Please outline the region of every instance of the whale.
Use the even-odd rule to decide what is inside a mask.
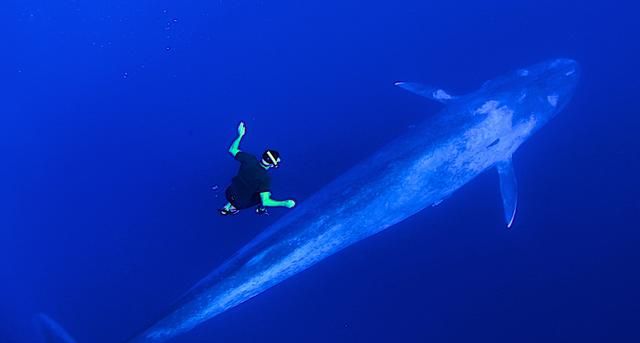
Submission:
[[[572,59],[558,58],[539,63],[507,73],[484,83],[479,89],[465,95],[457,95],[440,88],[415,82],[396,82],[396,86],[413,94],[442,103],[442,109],[368,157],[303,201],[294,209],[269,226],[222,264],[194,286],[160,319],[127,342],[132,343],[158,343],[170,341],[230,309],[239,305],[346,248],[391,227],[423,210],[438,205],[475,178],[493,168],[497,169],[505,228],[513,229],[517,211],[518,188],[513,156],[521,145],[565,108],[573,96],[579,79],[579,64]],[[58,341],[68,343],[73,341],[50,317],[44,317],[46,326],[65,336]]]

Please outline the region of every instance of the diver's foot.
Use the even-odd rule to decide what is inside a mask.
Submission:
[[[269,215],[269,214],[266,207],[261,206],[256,208],[256,214],[261,215]]]
[[[233,207],[228,208],[224,207],[226,208],[221,208],[219,211],[221,215],[234,215],[238,213],[240,211]]]

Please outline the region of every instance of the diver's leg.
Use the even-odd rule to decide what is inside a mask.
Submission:
[[[266,208],[262,203],[259,193],[255,193],[251,199],[251,204],[250,202],[251,207],[255,206],[256,208],[255,210],[257,215],[268,215],[267,209]]]
[[[225,194],[226,198],[228,202],[227,203],[224,207],[219,210],[220,214],[223,215],[237,214],[239,211],[231,202],[235,202],[237,198],[234,191],[231,186],[226,189]]]
[[[219,210],[219,211],[221,215],[231,215],[236,214],[240,211],[238,209],[234,207],[231,203],[227,203],[223,208]]]

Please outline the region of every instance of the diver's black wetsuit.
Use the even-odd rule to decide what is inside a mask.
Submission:
[[[240,162],[240,167],[238,173],[232,180],[231,185],[227,188],[225,193],[227,200],[237,209],[244,209],[259,205],[261,204],[260,193],[265,192],[270,192],[271,180],[267,171],[261,166],[259,161],[255,156],[241,151],[236,154],[235,159]]]

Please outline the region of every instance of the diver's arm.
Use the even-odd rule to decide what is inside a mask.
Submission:
[[[238,136],[233,142],[229,149],[229,152],[235,157],[240,150],[239,147],[241,141],[246,132],[246,128],[244,122],[240,122],[239,126],[238,127]]]
[[[260,195],[262,203],[263,206],[268,207],[282,207],[293,208],[296,204],[294,200],[279,201],[272,199],[271,198],[271,193],[269,192],[261,192]]]

